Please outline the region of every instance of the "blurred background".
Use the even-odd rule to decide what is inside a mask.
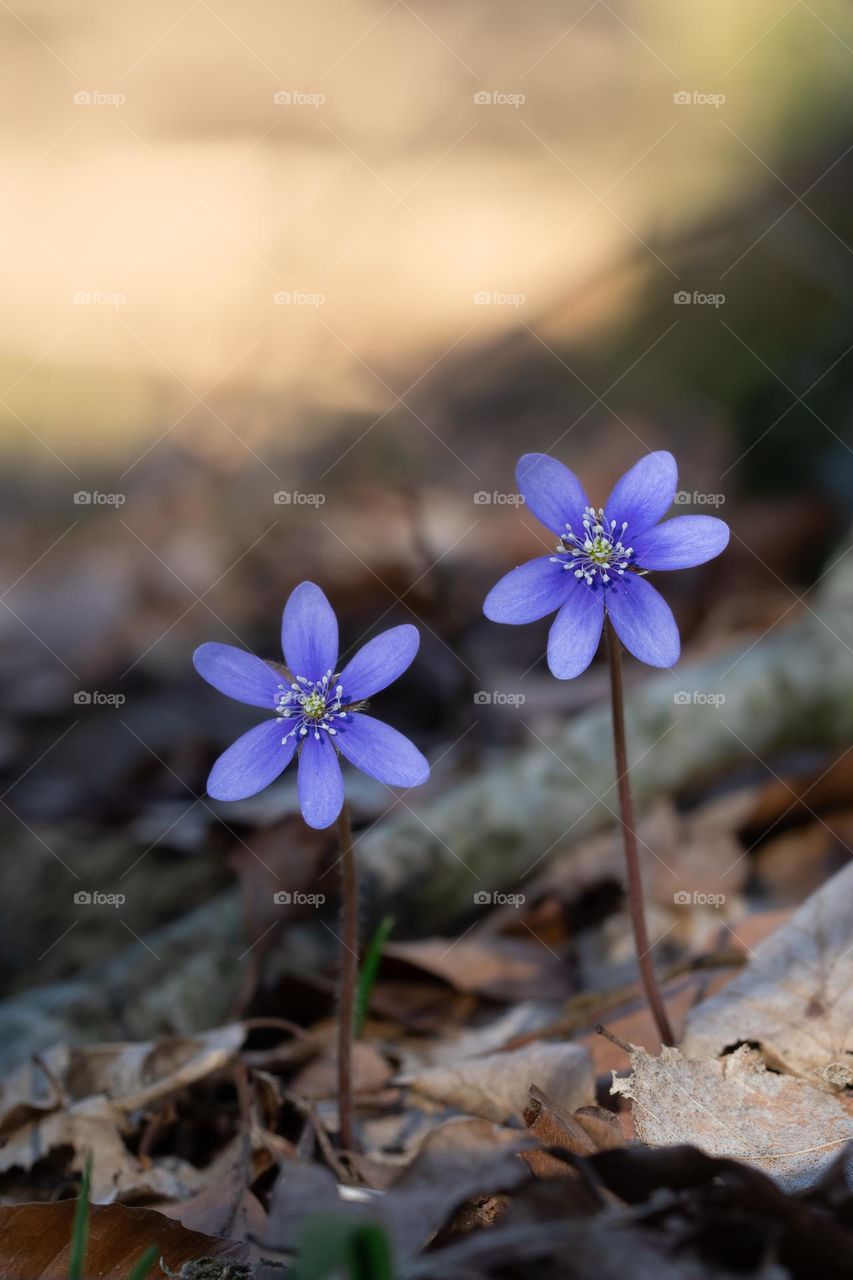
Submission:
[[[482,620],[481,600],[494,579],[541,548],[543,532],[513,501],[515,459],[529,449],[554,452],[602,499],[618,474],[649,449],[670,448],[680,460],[682,510],[721,513],[734,527],[726,557],[668,582],[689,659],[791,624],[846,528],[851,500],[853,21],[845,0],[723,0],[701,9],[671,0],[469,0],[348,0],[325,5],[154,1],[132,10],[90,0],[72,7],[20,0],[3,8],[1,262],[5,304],[0,322],[3,856],[0,967],[7,994],[68,978],[212,899],[235,880],[234,852],[287,823],[295,801],[287,778],[253,809],[227,812],[200,799],[212,759],[257,717],[204,687],[190,665],[195,645],[218,639],[276,658],[281,607],[300,579],[319,581],[338,609],[346,646],[393,623],[416,620],[424,636],[420,660],[382,706],[441,765],[431,786],[449,788],[525,736],[513,712],[477,703],[478,691],[526,684],[526,720],[546,728],[603,696],[604,667],[561,686],[544,667],[545,625],[498,629]],[[127,909],[79,915],[72,898],[80,888],[120,891]],[[378,818],[387,801],[361,779],[352,785],[358,823]]]

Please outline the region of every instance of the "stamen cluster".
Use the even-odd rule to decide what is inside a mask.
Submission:
[[[552,562],[561,565],[564,570],[572,570],[576,578],[585,580],[592,587],[598,574],[605,585],[611,581],[611,574],[621,576],[628,569],[634,548],[623,545],[628,525],[625,521],[618,533],[616,520],[608,521],[603,508],[596,509],[590,506],[585,508],[582,523],[583,532],[575,534],[570,523],[566,523],[566,532],[561,534],[556,550],[561,554],[551,557]]]
[[[275,704],[276,714],[283,719],[295,721],[293,727],[282,740],[282,746],[289,738],[297,736],[304,738],[311,732],[319,742],[322,730],[333,737],[337,732],[332,720],[345,718],[346,712],[342,710],[343,687],[340,683],[332,687],[333,672],[330,668],[319,681],[312,682],[303,676],[297,676],[290,686],[279,684]]]

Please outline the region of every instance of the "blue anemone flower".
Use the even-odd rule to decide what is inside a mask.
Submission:
[[[512,624],[530,623],[557,611],[548,639],[547,660],[552,674],[561,680],[576,677],[586,670],[598,648],[606,612],[622,644],[639,660],[654,667],[672,667],[680,656],[680,637],[671,609],[645,576],[648,571],[681,569],[699,565],[720,554],[729,542],[729,528],[723,520],[705,515],[678,516],[659,524],[674,500],[677,482],[677,464],[669,452],[648,453],[620,478],[602,509],[592,507],[579,479],[559,461],[545,454],[526,454],[519,461],[516,472],[518,487],[532,513],[559,538],[554,555],[539,557],[516,568],[499,581],[486,598],[483,612],[493,621]]]
[[[339,755],[388,786],[409,787],[422,784],[429,777],[429,765],[422,753],[401,733],[362,711],[366,699],[388,686],[408,668],[418,651],[420,635],[413,625],[399,625],[369,640],[338,673],[338,622],[322,589],[307,580],[294,589],[284,607],[281,638],[287,671],[232,646],[209,642],[197,648],[192,659],[199,674],[219,691],[239,701],[266,709],[272,716],[240,737],[215,762],[208,780],[208,793],[215,799],[233,801],[255,795],[275,780],[298,753],[298,798],[303,817],[311,827],[322,829],[335,822],[344,803],[344,788]]]

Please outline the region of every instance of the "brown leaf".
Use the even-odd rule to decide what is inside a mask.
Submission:
[[[557,961],[537,942],[528,938],[507,938],[481,933],[469,935],[456,942],[446,938],[434,938],[389,944],[383,950],[383,960],[402,961],[446,982],[457,991],[510,1001],[528,999],[562,998],[566,992],[565,967]]]
[[[199,1035],[165,1037],[155,1041],[109,1043],[79,1047],[57,1044],[31,1062],[22,1065],[0,1084],[0,1134],[9,1134],[26,1119],[96,1096],[105,1096],[118,1109],[128,1113],[155,1103],[227,1065],[235,1056],[247,1034],[242,1023],[231,1023]]]
[[[185,1262],[207,1257],[238,1263],[246,1261],[247,1251],[243,1245],[192,1232],[154,1211],[117,1205],[101,1206],[90,1207],[89,1238],[86,1259],[86,1274],[104,1280],[126,1280],[131,1268],[148,1247],[156,1245],[166,1264],[175,1273]],[[29,1204],[0,1208],[0,1272],[5,1280],[67,1280],[75,1201],[67,1200],[51,1204]],[[159,1274],[159,1265],[154,1263],[151,1274]]]
[[[289,1086],[291,1092],[309,1100],[336,1098],[338,1089],[337,1068],[337,1051],[335,1043],[328,1043],[319,1056],[300,1070]],[[381,1053],[372,1045],[363,1041],[358,1041],[353,1044],[352,1059],[353,1090],[355,1094],[377,1093],[388,1082],[393,1074],[392,1069]]]
[[[758,1043],[769,1065],[803,1077],[820,1088],[838,1088],[853,1083],[853,955],[849,926],[853,915],[853,862],[804,903],[791,920],[757,946],[748,964],[722,992],[697,1006],[689,1016],[683,1049],[692,1057],[716,1057],[738,1042]]]
[[[578,1155],[590,1155],[597,1149],[586,1132],[573,1117],[551,1101],[543,1091],[534,1086],[530,1090],[530,1100],[524,1112],[524,1121],[530,1133],[545,1147],[559,1147]],[[571,1166],[545,1150],[535,1149],[522,1153],[522,1157],[537,1177],[577,1177],[577,1171]]]
[[[761,1169],[785,1187],[796,1188],[812,1185],[830,1164],[842,1146],[853,1139],[853,1119],[840,1100],[813,1087],[803,1080],[767,1071],[759,1055],[745,1046],[721,1060],[687,1059],[676,1049],[665,1048],[656,1059],[636,1047],[632,1055],[632,1074],[626,1078],[614,1077],[611,1092],[632,1099],[636,1135],[654,1147],[687,1142],[711,1154],[742,1160]]]
[[[462,1060],[426,1069],[400,1078],[401,1082],[427,1097],[473,1115],[500,1122],[510,1117],[521,1117],[527,1105],[531,1086],[538,1085],[559,1105],[570,1111],[591,1101],[594,1096],[592,1065],[587,1051],[577,1044],[534,1043],[518,1050]]]
[[[0,1089],[0,1124],[5,1140],[0,1148],[0,1172],[29,1168],[58,1148],[72,1149],[71,1169],[81,1172],[88,1153],[93,1159],[91,1197],[98,1204],[123,1198],[150,1197],[181,1200],[194,1195],[203,1186],[203,1173],[179,1158],[146,1160],[131,1153],[124,1139],[130,1130],[132,1114],[174,1095],[232,1062],[246,1036],[244,1024],[233,1023],[196,1036],[174,1036],[157,1041],[104,1044],[77,1048],[59,1045],[14,1072]]]
[[[91,1198],[94,1202],[104,1204],[125,1197],[148,1197],[182,1199],[194,1194],[202,1184],[203,1174],[188,1162],[174,1158],[164,1161],[143,1161],[130,1152],[122,1137],[128,1129],[126,1116],[104,1096],[85,1099],[66,1109],[24,1124],[11,1135],[0,1149],[0,1173],[18,1169],[28,1170],[58,1148],[70,1148],[73,1153],[70,1164],[72,1170],[82,1172],[87,1154],[92,1156]]]

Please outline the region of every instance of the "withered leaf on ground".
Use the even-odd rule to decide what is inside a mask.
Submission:
[[[612,1093],[632,1099],[636,1136],[653,1146],[689,1143],[711,1154],[742,1160],[761,1169],[786,1188],[808,1187],[816,1182],[844,1145],[853,1139],[853,1116],[841,1100],[797,1078],[768,1071],[757,1052],[743,1046],[734,1053],[719,1060],[689,1059],[676,1049],[664,1048],[657,1059],[635,1047],[631,1059],[632,1073],[626,1078],[613,1077]]]
[[[0,1134],[9,1134],[24,1120],[91,1097],[104,1096],[119,1110],[127,1113],[159,1101],[231,1063],[246,1037],[246,1027],[237,1021],[194,1036],[173,1036],[151,1041],[106,1043],[87,1046],[56,1045],[35,1059],[17,1068],[0,1085]]]
[[[746,968],[720,993],[699,1005],[689,1014],[683,1048],[690,1057],[715,1057],[739,1042],[759,1044],[768,1065],[804,1077],[821,1088],[839,1088],[853,1084],[853,881],[853,861],[811,896],[788,922],[757,946]]]
[[[191,1164],[175,1156],[143,1161],[130,1151],[123,1138],[130,1129],[125,1114],[106,1098],[96,1096],[24,1124],[9,1136],[0,1150],[0,1172],[5,1173],[18,1169],[31,1170],[52,1152],[65,1148],[71,1150],[70,1171],[82,1172],[88,1154],[92,1159],[91,1198],[95,1203],[107,1204],[119,1199],[151,1198],[180,1199],[193,1195],[202,1186],[203,1174]]]
[[[531,1086],[536,1085],[548,1094],[557,1105],[570,1112],[595,1100],[591,1060],[585,1049],[575,1044],[535,1043],[513,1051],[459,1060],[408,1074],[398,1079],[417,1093],[472,1115],[499,1122],[511,1117],[521,1118],[527,1105]]]
[[[239,1264],[245,1262],[248,1253],[243,1245],[190,1231],[155,1211],[118,1205],[100,1206],[90,1206],[89,1233],[85,1274],[103,1280],[126,1280],[136,1262],[151,1245],[156,1245],[165,1264],[175,1273],[180,1272],[184,1263],[206,1257]],[[75,1201],[67,1200],[49,1204],[28,1204],[0,1208],[0,1272],[5,1280],[67,1280]]]
[[[504,938],[478,929],[457,941],[446,938],[431,938],[387,944],[383,952],[383,960],[401,961],[443,980],[458,991],[509,1001],[533,998],[540,1000],[564,998],[569,988],[565,966],[532,938]]]

